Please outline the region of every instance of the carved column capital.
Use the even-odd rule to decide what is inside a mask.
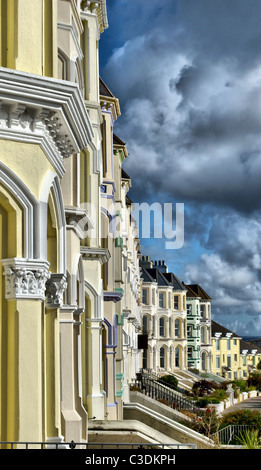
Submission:
[[[50,273],[48,272],[49,264],[47,261],[37,260],[31,260],[20,258],[12,258],[1,260],[4,268],[3,273],[5,277],[5,297],[9,300],[24,299],[41,300],[45,300],[45,295],[46,281],[50,278]]]
[[[63,301],[63,296],[64,292],[67,287],[67,283],[65,274],[59,273],[52,273],[46,283],[46,307],[49,308],[58,308],[62,306],[64,302]]]

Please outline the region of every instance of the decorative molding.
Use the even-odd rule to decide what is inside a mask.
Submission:
[[[63,296],[64,292],[67,287],[67,285],[66,276],[62,273],[51,273],[50,277],[49,278],[46,283],[46,307],[49,308],[61,308],[59,307],[63,305]]]
[[[77,83],[15,71],[0,67],[0,138],[18,141],[37,143],[41,145],[59,176],[63,176],[65,171],[63,163],[63,159],[86,148],[94,137],[89,115]]]
[[[104,291],[103,296],[104,301],[113,301],[115,303],[121,300],[122,300],[123,295],[122,292],[114,291]]]
[[[80,2],[81,4],[81,17],[83,21],[87,15],[96,15],[99,29],[99,33],[101,33],[106,29],[108,28],[108,22],[106,4],[106,0],[90,1],[92,0],[84,0]]]
[[[84,209],[78,207],[74,207],[70,206],[72,207],[66,207],[65,210],[65,214],[66,218],[67,228],[72,228],[76,233],[79,238],[82,239],[86,238],[87,234],[87,231],[94,228],[94,224],[88,211]]]
[[[101,264],[108,262],[111,256],[109,251],[108,249],[98,248],[85,247],[81,247],[80,250],[83,260],[96,260],[100,261]]]
[[[38,260],[35,259],[31,260],[20,258],[1,259],[1,261],[4,267],[5,285],[5,298],[9,300],[25,299],[40,300],[45,300],[46,283],[50,277],[50,274],[48,270],[50,264],[46,261]]]

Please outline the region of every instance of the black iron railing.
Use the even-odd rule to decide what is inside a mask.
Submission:
[[[11,450],[20,449],[28,450],[45,449],[78,449],[95,450],[102,449],[100,450],[121,449],[125,449],[138,450],[142,449],[146,450],[155,449],[194,449],[198,448],[196,444],[185,444],[177,443],[173,444],[165,443],[167,444],[157,443],[99,443],[94,442],[84,443],[77,443],[73,441],[69,442],[56,443],[44,442],[14,442],[0,441],[0,449],[13,449]]]
[[[201,414],[200,410],[197,406],[195,400],[185,397],[182,392],[178,388],[165,383],[161,379],[156,379],[152,376],[146,373],[142,372],[137,374],[135,382],[135,386],[148,396],[162,402],[175,409],[180,410],[185,410],[190,411],[198,415]]]

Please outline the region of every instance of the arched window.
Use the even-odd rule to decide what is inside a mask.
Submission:
[[[175,321],[175,337],[180,337],[180,322],[177,318]]]

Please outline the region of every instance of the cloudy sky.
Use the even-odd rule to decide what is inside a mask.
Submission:
[[[136,204],[171,203],[173,208],[173,228],[175,228],[176,203],[185,203],[184,244],[180,249],[166,249],[164,239],[154,238],[142,239],[142,253],[156,260],[164,259],[173,272],[185,283],[199,283],[212,298],[212,317],[218,322],[240,335],[261,335],[261,26],[261,1],[256,0],[107,0],[109,28],[102,34],[100,42],[100,74],[114,94],[120,99],[121,115],[116,124],[115,133],[126,143],[129,155],[123,167],[132,178],[131,198]]]

